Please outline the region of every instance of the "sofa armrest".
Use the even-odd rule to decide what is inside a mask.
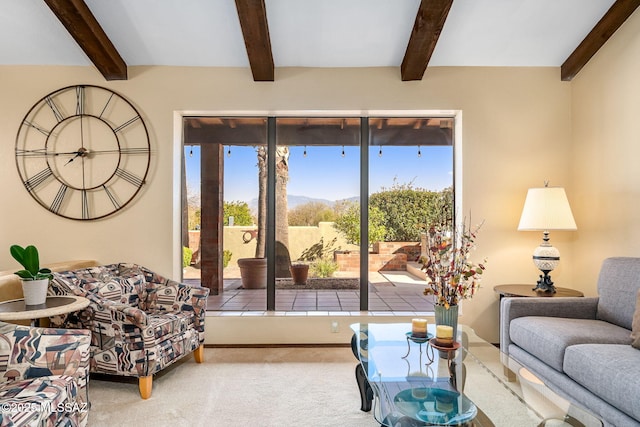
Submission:
[[[206,300],[209,295],[210,289],[203,287],[197,287],[188,285],[168,279],[163,283],[155,283],[153,282],[147,283],[147,298],[148,310],[182,311],[187,310],[193,310],[201,306],[206,306]]]
[[[204,287],[196,287],[184,284],[171,280],[166,280],[164,284],[156,283],[147,283],[147,291],[146,306],[141,308],[148,312],[156,312],[160,311],[175,312],[193,312],[195,318],[194,323],[195,328],[200,332],[204,332],[204,326],[206,315],[206,306],[209,289]]]
[[[167,279],[165,283],[155,283],[153,282],[147,283],[147,291],[148,293],[147,302],[153,302],[166,310],[179,309],[185,305],[192,306],[199,300],[206,299],[209,295],[210,290],[205,287],[197,287],[181,283],[173,280]]]
[[[170,311],[179,311],[183,309],[192,310],[202,304],[203,299],[206,304],[206,299],[210,292],[208,288],[191,286],[166,278],[156,273],[141,265],[124,263],[119,263],[118,268],[119,274],[124,277],[129,277],[140,274],[144,277],[146,290],[145,301],[140,301],[140,308],[147,312],[159,310]]]
[[[519,317],[534,316],[571,318],[588,319],[595,319],[597,310],[598,301],[598,297],[567,297],[559,298],[537,297],[532,298],[506,297],[501,300],[500,311],[500,347],[502,352],[507,353],[510,342],[509,327],[512,320]]]

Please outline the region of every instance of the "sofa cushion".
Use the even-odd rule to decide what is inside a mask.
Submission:
[[[632,326],[632,332],[631,336],[632,340],[632,346],[640,350],[640,289],[637,293],[636,303],[636,307],[633,319]]]
[[[600,320],[529,316],[513,319],[510,324],[510,338],[512,342],[558,371],[562,372],[566,348],[571,345],[579,344],[598,343],[623,344],[629,345],[631,341],[628,330]]]
[[[597,318],[623,327],[630,330],[632,329],[632,320],[636,304],[636,294],[640,288],[640,258],[620,257],[607,259],[603,262],[598,281],[598,289],[599,299],[597,313]]]
[[[640,394],[640,352],[628,345],[593,344],[572,345],[565,351],[564,368],[565,373],[575,381],[610,404],[636,419],[640,419],[640,406],[637,399]]]

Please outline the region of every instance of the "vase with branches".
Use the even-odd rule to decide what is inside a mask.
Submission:
[[[426,239],[427,243],[426,254],[421,259],[422,269],[426,274],[428,285],[424,291],[424,295],[435,295],[435,304],[447,308],[458,305],[462,299],[470,299],[479,288],[481,277],[485,269],[486,260],[482,263],[475,263],[470,259],[470,255],[475,249],[475,239],[482,224],[472,228],[464,222],[455,233],[451,221],[445,221],[426,227]]]
[[[424,295],[435,295],[434,309],[436,325],[446,325],[453,327],[453,336],[456,340],[458,322],[459,302],[464,299],[469,299],[474,296],[480,285],[480,280],[485,268],[486,259],[483,263],[475,263],[470,259],[470,255],[475,249],[475,239],[482,224],[472,228],[465,219],[459,228],[455,231],[452,221],[444,221],[426,227],[426,240],[427,244],[426,253],[421,259],[422,267],[426,274],[427,286],[424,291]],[[441,352],[440,356],[444,358],[446,354]]]

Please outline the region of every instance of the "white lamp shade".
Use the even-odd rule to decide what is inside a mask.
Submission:
[[[529,188],[518,227],[518,230],[523,231],[532,230],[530,231],[541,230],[545,231],[552,230],[576,230],[577,228],[564,188],[558,187],[546,187],[542,188]]]

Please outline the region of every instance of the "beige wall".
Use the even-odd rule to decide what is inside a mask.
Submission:
[[[290,257],[292,261],[298,260],[302,253],[313,245],[318,244],[322,238],[326,246],[329,243],[335,238],[337,242],[332,246],[333,249],[352,250],[360,249],[357,246],[348,244],[344,238],[334,227],[332,222],[320,222],[318,226],[295,226],[289,227],[289,245]],[[256,230],[258,226],[224,226],[224,249],[232,251],[231,265],[235,265],[239,258],[247,258],[255,256],[256,240],[252,239],[249,243],[244,243],[243,236],[247,230]]]
[[[540,185],[546,179],[566,187],[570,201],[576,205],[586,189],[580,186],[581,175],[571,175],[574,153],[571,142],[571,83],[561,82],[558,68],[430,68],[421,82],[401,82],[398,68],[358,69],[277,69],[275,82],[253,83],[249,69],[180,68],[174,67],[130,67],[128,81],[105,82],[93,67],[0,67],[0,175],[2,208],[0,246],[0,271],[16,266],[8,251],[10,243],[37,244],[44,263],[72,259],[96,259],[102,262],[132,261],[173,277],[180,276],[180,246],[176,210],[178,203],[174,155],[176,111],[211,111],[346,110],[366,112],[370,110],[453,110],[461,112],[462,122],[461,134],[463,181],[457,183],[463,194],[461,214],[470,215],[473,223],[486,220],[478,241],[477,258],[489,258],[483,290],[463,307],[463,321],[474,327],[480,335],[497,342],[498,304],[492,286],[502,283],[532,282],[538,274],[529,257],[542,236],[537,233],[517,232],[516,228],[527,188]],[[153,153],[148,184],[134,202],[116,216],[93,222],[76,222],[57,217],[37,205],[22,187],[14,163],[14,141],[21,120],[31,106],[44,95],[58,88],[79,83],[96,84],[114,89],[130,99],[141,112],[149,127]],[[559,285],[570,285],[575,258],[572,243],[578,237],[585,238],[589,224],[597,230],[602,224],[601,217],[588,223],[583,208],[576,212],[580,233],[553,233],[552,238],[562,252],[563,262],[554,277]],[[618,158],[607,158],[611,162],[601,166],[603,175],[620,164]],[[614,213],[630,222],[632,209]],[[630,147],[637,141],[628,131],[625,144]],[[620,141],[616,138],[605,141],[608,147]],[[620,191],[625,191],[627,184],[619,183]]]
[[[636,11],[572,82],[572,124],[573,132],[570,168],[574,192],[574,206],[578,230],[574,250],[574,286],[583,288],[591,294],[595,294],[597,275],[602,259],[611,256],[640,256],[640,143],[640,52],[640,11]]]

